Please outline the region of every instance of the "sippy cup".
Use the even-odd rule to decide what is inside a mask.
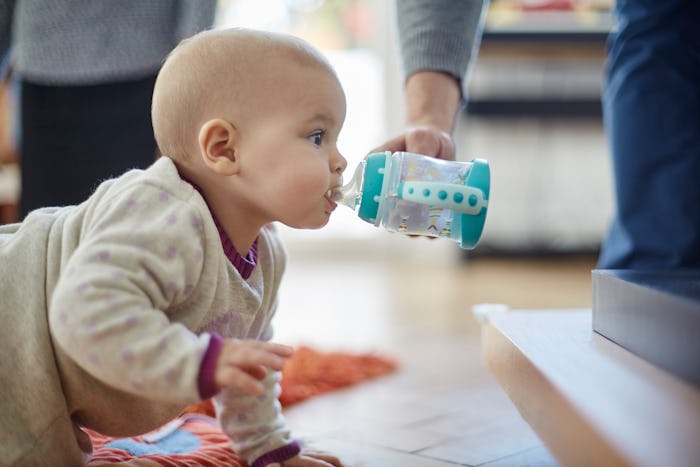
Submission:
[[[448,238],[458,243],[462,248],[469,249],[476,247],[484,226],[488,203],[490,183],[490,170],[487,160],[475,159],[470,162],[445,161],[423,155],[405,152],[387,152],[369,154],[359,165],[350,182],[332,193],[333,200],[356,211],[361,219],[392,232],[399,232],[404,234]]]

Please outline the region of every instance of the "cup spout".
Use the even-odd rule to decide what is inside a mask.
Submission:
[[[354,210],[359,204],[361,200],[361,193],[364,170],[364,161],[357,166],[351,179],[348,183],[331,191],[330,198],[337,203],[348,207]]]

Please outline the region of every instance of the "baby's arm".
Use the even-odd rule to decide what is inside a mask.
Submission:
[[[292,355],[292,348],[284,345],[255,340],[245,340],[225,339],[217,360],[214,378],[218,388],[233,387],[254,396],[260,396],[265,389],[261,382],[267,374],[266,368],[277,371],[281,371],[284,365],[284,360]]]
[[[217,361],[215,376],[217,386],[223,389],[214,400],[223,430],[231,439],[235,451],[255,467],[276,465],[280,467],[342,467],[342,463],[336,458],[324,453],[302,450],[297,442],[292,440],[287,426],[281,414],[278,398],[280,390],[279,383],[280,374],[285,358],[291,355],[291,348],[262,341],[246,341],[226,340]]]

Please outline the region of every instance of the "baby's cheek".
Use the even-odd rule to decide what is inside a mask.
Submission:
[[[327,176],[318,174],[306,173],[298,179],[292,188],[295,197],[299,199],[316,200],[324,195],[329,188],[329,181]]]

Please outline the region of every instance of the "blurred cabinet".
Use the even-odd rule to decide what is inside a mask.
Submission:
[[[605,58],[605,42],[612,25],[611,11],[605,8],[569,9],[521,9],[507,8],[503,2],[493,2],[489,11],[478,58],[470,80],[470,100],[467,112],[477,115],[567,115],[600,116],[600,96]]]
[[[461,159],[484,157],[490,161],[492,168],[492,185],[489,215],[478,251],[518,253],[596,252],[604,236],[613,208],[612,180],[607,143],[602,126],[600,101],[605,60],[605,43],[612,24],[610,10],[604,7],[568,8],[559,1],[556,9],[545,9],[542,2],[529,1],[527,7],[516,11],[504,7],[515,3],[492,1],[479,53],[471,71],[468,104],[459,127],[458,144]]]

